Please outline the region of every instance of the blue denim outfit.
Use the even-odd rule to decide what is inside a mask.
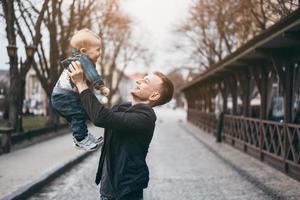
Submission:
[[[81,104],[78,93],[74,91],[69,89],[61,88],[58,79],[58,81],[54,88],[52,93],[51,98],[52,107],[57,111],[59,115],[63,117],[70,123],[73,135],[76,139],[82,139],[86,136],[88,131],[86,124],[87,116]],[[75,49],[72,49],[72,53],[73,57],[71,58],[67,58],[61,62],[66,70],[72,61],[76,60],[80,62],[83,69],[86,77],[89,82],[94,86],[104,85],[103,81],[97,72],[94,64],[86,55],[81,53]],[[69,77],[70,84],[73,89],[75,86],[71,81]]]
[[[94,64],[87,55],[80,53],[77,49],[73,48],[71,49],[73,57],[72,58],[68,58],[62,61],[64,68],[68,68],[72,61],[76,60],[80,62],[85,74],[85,76],[90,83],[95,87],[96,86],[100,86],[104,85],[104,83],[102,79],[98,73],[96,69]]]

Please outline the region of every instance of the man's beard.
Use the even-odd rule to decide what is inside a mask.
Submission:
[[[147,100],[147,98],[144,98],[140,96],[133,91],[131,91],[131,94],[134,100],[143,101]]]
[[[139,99],[138,95],[136,95],[134,91],[132,91],[130,92],[132,96],[134,99],[137,98]]]

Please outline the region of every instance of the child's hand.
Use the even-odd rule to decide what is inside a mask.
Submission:
[[[108,96],[110,92],[109,88],[106,87],[102,87],[100,90],[101,94],[105,95],[103,96]]]
[[[108,88],[104,86],[99,86],[101,87],[95,87],[95,89],[99,90],[102,95],[107,96],[108,96],[110,92],[109,88]]]

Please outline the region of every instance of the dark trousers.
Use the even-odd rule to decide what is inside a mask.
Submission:
[[[128,194],[127,194],[124,196],[118,199],[114,198],[106,197],[100,194],[100,200],[143,200],[143,190],[140,190],[132,192]]]
[[[78,94],[72,91],[70,91],[58,88],[54,88],[51,98],[52,107],[63,117],[70,123],[74,138],[84,138],[87,134],[88,131],[86,126],[87,116],[81,104]]]

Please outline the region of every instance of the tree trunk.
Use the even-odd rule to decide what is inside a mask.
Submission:
[[[50,100],[48,102],[49,108],[48,106],[49,113],[49,117],[46,125],[51,126],[55,126],[59,124],[59,117],[55,110],[52,108]]]
[[[16,54],[14,57],[10,57],[10,67],[9,72],[10,80],[9,97],[8,95],[9,101],[9,125],[15,129],[16,131],[18,120],[18,88],[18,59]],[[6,33],[9,46],[10,45],[16,45],[16,36],[14,24],[15,24],[14,5],[14,1],[10,0],[3,0],[2,3],[4,14],[5,21],[6,25]]]
[[[16,57],[15,59],[11,58],[13,59],[10,59],[10,80],[9,99],[9,125],[16,130],[18,129],[19,125],[18,115],[19,111],[19,90],[20,86],[19,81],[17,65],[18,65]]]

